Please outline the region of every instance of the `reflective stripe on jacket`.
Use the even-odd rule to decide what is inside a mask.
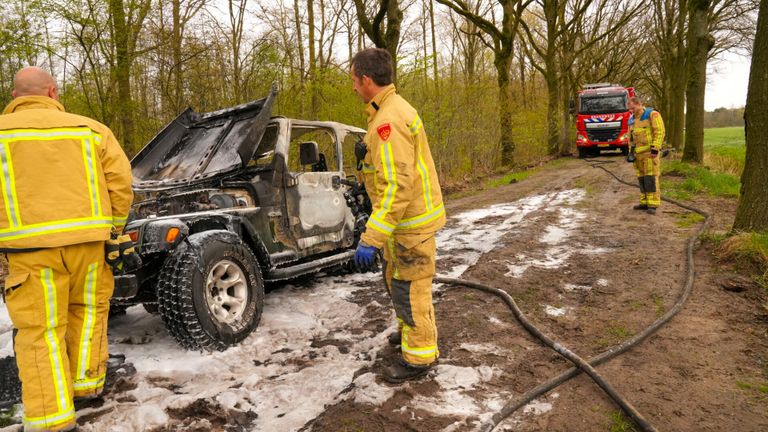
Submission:
[[[634,144],[636,147],[636,153],[640,153],[647,152],[653,149],[660,151],[663,144],[665,133],[665,129],[661,115],[656,111],[651,108],[647,108],[639,118],[636,117],[631,131]]]
[[[361,239],[366,243],[381,249],[388,238],[395,232],[434,233],[445,225],[445,210],[438,178],[422,121],[414,108],[397,93],[394,85],[388,85],[365,107],[368,118],[368,132],[365,138],[368,151],[364,160],[363,173],[366,188],[374,208]]]
[[[109,128],[95,120],[65,112],[63,106],[51,98],[40,96],[23,96],[15,99],[6,107],[0,120],[0,246],[2,250],[54,247],[108,239],[113,226],[121,230],[126,222],[132,199],[130,163]]]

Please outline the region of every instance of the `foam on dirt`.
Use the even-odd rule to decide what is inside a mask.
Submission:
[[[529,254],[521,253],[516,255],[514,260],[503,261],[508,268],[507,277],[520,278],[530,268],[556,269],[565,266],[572,256],[577,253],[586,254],[603,254],[610,250],[573,242],[571,239],[586,219],[587,214],[572,207],[584,199],[585,193],[579,189],[574,192],[569,191],[567,200],[563,201],[557,200],[560,207],[548,207],[547,210],[558,212],[558,219],[556,223],[546,227],[544,233],[539,238],[539,242],[547,246],[542,252],[533,252]]]
[[[527,197],[512,203],[494,205],[487,208],[471,210],[451,217],[451,226],[440,231],[436,237],[439,245],[438,258],[449,257],[457,264],[444,275],[450,277],[458,277],[479,260],[482,255],[494,249],[502,240],[505,235],[520,229],[536,219],[528,216],[535,212],[552,208],[559,208],[564,205],[581,201],[585,194],[583,190],[575,189]],[[549,241],[562,241],[564,233],[559,232],[560,227],[556,227],[544,237]],[[566,225],[563,230],[569,229]]]
[[[224,352],[191,352],[181,349],[167,332],[161,319],[138,306],[129,308],[125,315],[110,319],[110,351],[123,354],[137,368],[136,388],[122,395],[134,398],[137,403],[122,403],[80,427],[84,431],[138,431],[159,427],[174,427],[174,419],[168,416],[167,409],[185,408],[199,399],[214,400],[228,409],[259,414],[250,429],[256,431],[278,430],[295,431],[324,411],[326,406],[349,397],[360,403],[379,405],[392,397],[394,389],[376,383],[375,376],[369,373],[354,377],[357,371],[372,364],[389,331],[374,333],[363,328],[369,318],[369,308],[381,308],[375,301],[363,307],[351,301],[359,290],[370,289],[371,274],[341,277],[321,277],[304,287],[284,286],[267,294],[261,323],[255,332],[239,345]],[[439,258],[451,257],[455,262],[447,275],[459,276],[488,252],[498,246],[504,237],[538,220],[535,212],[558,211],[561,221],[547,229],[540,240],[553,248],[561,247],[584,216],[567,207],[583,199],[584,191],[574,189],[532,196],[513,202],[465,212],[452,217],[450,226],[438,234]],[[479,400],[476,392],[501,371],[487,366],[473,368],[442,364],[436,368],[435,380],[441,389],[430,397],[416,396],[414,406],[440,415],[481,417],[499,408],[508,395],[501,393]],[[0,355],[9,355],[11,326],[4,305],[0,305]],[[494,346],[464,344],[463,348],[476,352],[496,351]],[[312,344],[316,340],[332,340],[336,344]],[[490,321],[503,325],[503,321],[489,316]]]

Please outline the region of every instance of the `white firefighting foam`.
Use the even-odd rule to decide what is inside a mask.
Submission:
[[[110,352],[121,353],[137,368],[136,389],[109,397],[103,409],[81,411],[78,415],[102,412],[79,430],[129,432],[167,425],[173,428],[174,420],[168,414],[168,408],[184,408],[199,399],[210,400],[227,409],[259,414],[251,426],[254,431],[276,430],[296,431],[323,412],[326,406],[348,398],[361,403],[380,405],[392,397],[396,389],[378,383],[372,372],[354,376],[360,369],[373,363],[377,352],[394,326],[376,334],[364,325],[375,319],[393,321],[391,312],[374,301],[362,307],[350,300],[358,296],[357,291],[372,289],[370,281],[374,276],[368,274],[342,277],[323,277],[304,287],[284,286],[267,294],[262,320],[257,330],[241,344],[224,352],[208,353],[189,352],[180,348],[168,334],[161,319],[136,306],[110,322]],[[585,216],[568,207],[584,198],[582,190],[567,190],[528,197],[514,202],[466,212],[452,217],[449,226],[438,234],[439,259],[452,258],[452,266],[447,275],[458,277],[501,242],[504,236],[516,232],[537,219],[535,212],[559,211],[562,222],[546,230],[539,239],[544,243],[559,248]],[[485,383],[501,372],[497,369],[482,365],[477,368],[454,366],[447,357],[432,373],[441,390],[430,397],[418,396],[405,411],[416,408],[444,415],[484,418],[502,406],[511,395],[503,392],[487,397],[481,396]],[[0,306],[0,355],[9,355],[11,327],[4,304]],[[487,344],[465,344],[460,348],[479,353],[493,349]],[[489,316],[490,321],[501,325],[507,322]],[[131,396],[136,402],[124,401]],[[201,427],[208,420],[200,420]]]
[[[13,355],[12,336],[12,324],[4,303],[0,304],[0,358]]]

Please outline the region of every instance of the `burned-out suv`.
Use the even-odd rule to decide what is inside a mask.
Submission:
[[[132,159],[132,168],[136,198],[126,230],[134,241],[142,261],[141,267],[117,279],[113,305],[116,309],[141,302],[148,311],[159,313],[172,336],[183,346],[190,349],[222,350],[241,341],[257,326],[262,312],[265,282],[288,279],[324,270],[342,269],[350,263],[356,243],[367,219],[370,205],[365,194],[356,183],[345,177],[354,171],[354,146],[364,136],[365,130],[333,122],[304,121],[270,116],[277,92],[274,88],[267,98],[220,111],[198,114],[188,109],[169,124]]]

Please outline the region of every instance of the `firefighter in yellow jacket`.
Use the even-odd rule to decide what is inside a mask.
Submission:
[[[367,105],[365,110],[368,117],[368,132],[365,138],[367,150],[362,167],[365,186],[371,200],[373,209],[355,255],[355,260],[363,267],[371,264],[379,250],[383,250],[385,281],[391,296],[401,332],[389,341],[401,347],[402,359],[384,371],[384,377],[388,382],[398,383],[424,375],[435,363],[438,357],[437,334],[432,296],[432,279],[435,273],[435,233],[445,225],[445,210],[439,183],[423,124],[416,110],[398,94],[392,82],[393,68],[391,56],[384,49],[367,49],[358,53],[351,62],[351,74],[354,89]]]
[[[634,114],[634,123],[631,129],[632,139],[635,150],[634,166],[641,190],[640,204],[634,206],[634,210],[643,210],[650,214],[655,214],[661,202],[659,178],[660,174],[660,156],[665,134],[665,130],[661,114],[651,108],[645,108],[639,98],[631,97],[628,104],[630,112]]]
[[[106,326],[110,299],[114,284],[110,268],[105,265],[105,242],[114,230],[120,231],[125,225],[132,199],[130,163],[109,128],[94,120],[66,112],[58,101],[57,88],[52,76],[40,68],[30,67],[17,72],[14,81],[13,99],[0,116],[0,206],[0,251],[8,255],[9,272],[4,289],[7,308],[15,329],[14,348],[21,381],[25,431],[54,431],[75,429],[75,415],[73,398],[99,395],[105,383],[107,353]]]

